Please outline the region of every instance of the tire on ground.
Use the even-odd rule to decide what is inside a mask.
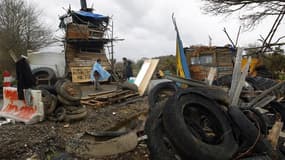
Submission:
[[[204,86],[206,87],[196,87],[184,89],[184,90],[180,92],[182,96],[183,95],[190,93],[199,94],[205,97],[216,101],[220,104],[222,104],[226,106],[229,106],[230,102],[229,99],[230,99],[227,92],[220,88],[214,87]]]
[[[236,107],[230,107],[228,111],[228,112],[234,123],[239,129],[240,131],[240,133],[244,140],[244,142],[241,142],[245,145],[245,149],[247,147],[249,147],[256,143],[254,150],[257,153],[262,153],[267,152],[268,154],[272,154],[273,150],[272,146],[270,144],[269,146],[268,140],[264,139],[260,139],[256,142],[259,132],[259,131],[252,121],[238,108]]]
[[[60,95],[57,95],[57,97],[60,103],[64,104],[62,105],[72,106],[76,106],[80,104],[80,101],[72,101],[68,100]]]
[[[65,82],[71,82],[67,79],[58,79],[55,84],[54,87],[57,93],[59,94],[61,85]]]
[[[66,114],[70,115],[79,114],[87,111],[87,109],[85,107],[81,106],[64,106],[64,107],[66,110]]]
[[[64,81],[60,87],[59,93],[60,95],[61,96],[66,99],[72,101],[80,101],[82,94],[82,92],[79,86],[76,85],[71,82],[66,81],[65,83]]]
[[[147,141],[147,145],[150,152],[150,159],[153,160],[171,160],[175,159],[175,155],[168,147],[165,142],[164,136],[165,138],[166,136],[163,125],[162,124],[162,119],[161,114],[163,110],[166,100],[155,104],[152,111],[149,115],[145,125],[145,132],[148,137]]]
[[[40,89],[44,89],[48,91],[52,94],[55,94],[56,96],[57,93],[54,86],[46,85],[42,84],[44,85],[38,85],[37,84],[36,89],[42,90]]]
[[[57,104],[57,97],[55,95],[51,94],[52,97],[51,104],[46,110],[45,108],[45,113],[46,115],[50,115],[55,111]]]
[[[58,107],[50,117],[49,118],[48,116],[49,120],[53,121],[57,121],[58,122],[63,121],[66,115],[66,111],[64,107]]]
[[[148,95],[148,101],[150,109],[154,108],[156,105],[156,103],[158,103],[166,99],[174,94],[178,89],[177,85],[173,82],[162,82],[155,86],[151,89]],[[160,95],[163,94],[165,95]]]
[[[44,113],[47,115],[51,114],[54,111],[55,107],[54,105],[56,105],[54,101],[55,101],[52,94],[48,91],[44,89],[41,89],[42,100],[44,107]]]
[[[78,114],[66,114],[64,118],[64,121],[70,122],[71,121],[75,121],[84,119],[87,115],[88,111],[87,113],[87,109],[86,111]]]
[[[166,132],[170,140],[180,154],[189,159],[202,160],[208,159],[215,160],[226,160],[231,159],[238,149],[238,146],[231,131],[232,129],[225,114],[218,104],[214,100],[208,99],[203,96],[196,94],[189,94],[178,97],[174,100],[168,100],[164,109],[163,114],[163,124],[165,127]],[[206,116],[211,119],[207,121],[205,118],[205,122],[208,122],[217,132],[214,138],[209,138],[201,126],[198,125],[197,122],[193,123],[194,120],[202,120],[202,117],[197,114],[203,112],[207,113],[203,115],[204,119]],[[203,136],[204,134],[204,138],[200,138]],[[185,115],[187,114],[191,116]]]

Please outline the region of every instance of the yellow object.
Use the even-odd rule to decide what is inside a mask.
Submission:
[[[260,60],[257,58],[252,58],[249,71],[249,75],[253,76],[254,78],[257,74],[257,73],[255,69],[260,63]],[[243,58],[241,64],[241,68],[242,68],[246,65],[247,61],[247,58]]]
[[[165,74],[164,73],[162,70],[159,70],[158,73],[160,77],[164,77]]]

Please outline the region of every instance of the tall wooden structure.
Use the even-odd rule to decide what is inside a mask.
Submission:
[[[66,67],[66,71],[72,78],[72,82],[86,82],[90,81],[90,75],[92,66],[96,61],[97,59],[101,59],[103,67],[107,70],[111,70],[111,64],[106,55],[105,50],[105,45],[112,41],[107,36],[108,27],[110,18],[99,14],[93,13],[93,9],[87,7],[86,0],[81,0],[81,11],[75,11],[69,10],[66,15],[60,16],[60,28],[64,29],[66,34],[64,40]]]

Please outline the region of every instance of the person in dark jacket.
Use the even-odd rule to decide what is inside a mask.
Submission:
[[[35,87],[36,83],[35,77],[33,75],[29,64],[26,58],[21,57],[17,62],[16,60],[16,74],[17,84],[18,98],[22,100],[24,100],[24,89],[29,89]]]
[[[123,77],[125,80],[129,80],[129,78],[133,76],[133,73],[131,64],[132,64],[130,60],[129,60],[125,57],[123,57],[123,62],[124,66],[123,73]]]

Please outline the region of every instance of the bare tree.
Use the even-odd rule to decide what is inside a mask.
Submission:
[[[245,28],[250,28],[257,24],[267,16],[278,15],[281,13],[285,14],[284,13],[285,7],[285,0],[202,0],[206,2],[203,8],[202,8],[206,13],[210,13],[216,15],[225,14],[229,15],[233,13],[238,12],[241,14],[240,18],[244,23]]]
[[[49,44],[50,37],[51,31],[44,24],[40,22],[40,13],[35,6],[29,5],[24,2],[24,0],[0,0],[0,50],[5,53],[8,53],[9,50],[13,50],[17,54],[26,54],[28,50],[35,50],[43,47]]]

